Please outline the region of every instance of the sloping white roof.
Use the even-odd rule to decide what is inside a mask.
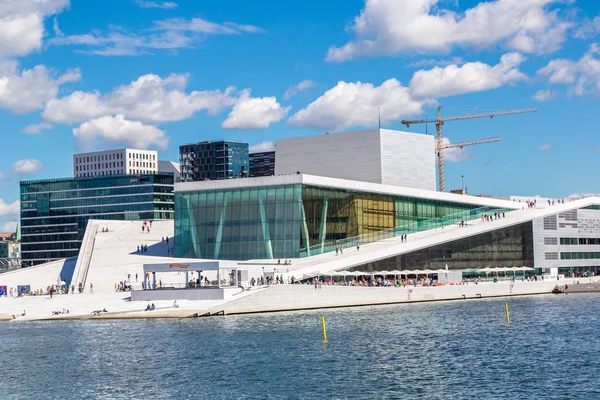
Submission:
[[[328,188],[401,196],[466,204],[471,204],[475,206],[487,206],[497,208],[520,209],[523,204],[506,200],[463,195],[441,192],[374,183],[318,176],[305,174],[280,175],[279,176],[235,179],[188,182],[175,183],[175,192],[182,192],[216,190],[224,190],[236,188],[244,188],[287,185],[301,184]]]

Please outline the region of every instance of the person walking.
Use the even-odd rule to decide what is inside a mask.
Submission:
[[[90,282],[90,293],[93,294],[94,292],[93,287],[94,289],[93,285],[94,284]]]
[[[356,245],[357,251],[361,250],[360,249],[360,246],[358,242]]]

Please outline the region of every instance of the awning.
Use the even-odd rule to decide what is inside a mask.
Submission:
[[[233,261],[210,261],[190,262],[186,262],[182,260],[182,262],[176,263],[165,263],[143,264],[143,269],[144,273],[149,272],[167,272],[190,271],[204,271],[211,270],[234,269],[238,269],[238,263]]]

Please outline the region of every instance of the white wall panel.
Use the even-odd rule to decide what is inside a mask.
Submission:
[[[427,190],[436,190],[436,181],[434,139],[432,135],[427,135],[389,130],[381,130],[381,135],[382,183],[392,185],[409,187]]]

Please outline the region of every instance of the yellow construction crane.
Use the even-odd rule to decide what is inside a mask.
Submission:
[[[457,116],[441,117],[441,112],[442,106],[438,106],[437,113],[437,118],[434,120],[417,120],[409,121],[403,120],[400,122],[408,127],[414,124],[419,124],[436,123],[436,150],[437,158],[438,180],[438,190],[444,193],[445,189],[444,162],[444,150],[446,149],[458,147],[462,148],[467,146],[501,141],[502,140],[498,137],[452,144],[444,144],[442,128],[444,122],[478,118],[501,116],[524,113],[537,112],[537,109],[533,108],[514,110],[507,110],[494,112],[471,114]]]

